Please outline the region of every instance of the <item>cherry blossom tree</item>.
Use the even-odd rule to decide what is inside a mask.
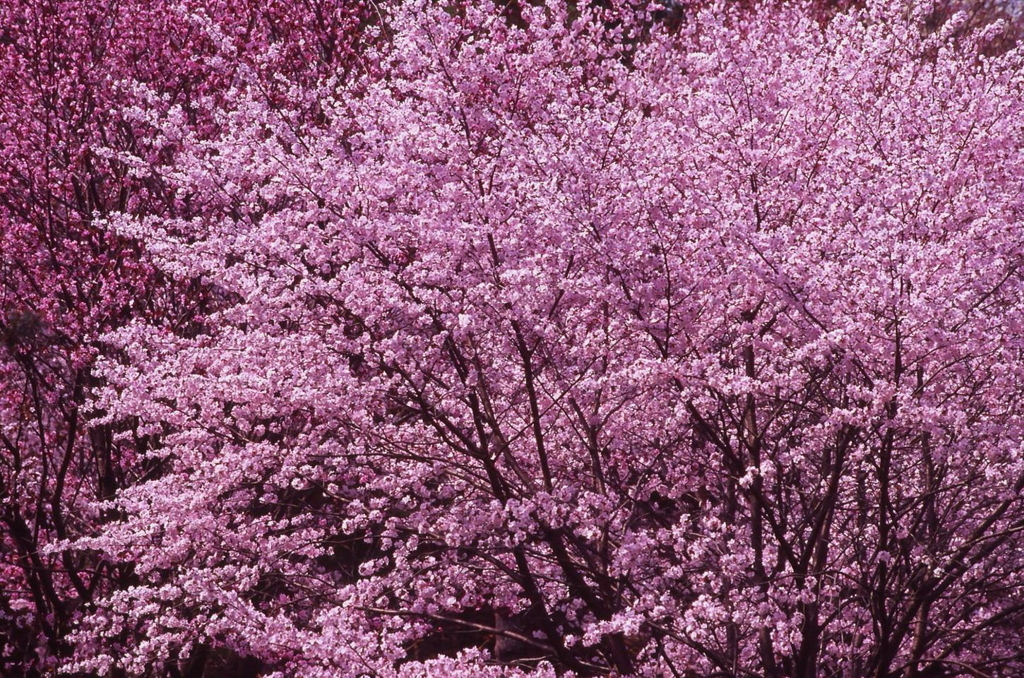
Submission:
[[[149,471],[137,456],[147,447],[144,439],[114,442],[115,426],[89,425],[83,407],[91,390],[101,383],[91,368],[103,349],[97,337],[138,317],[185,331],[210,297],[190,280],[175,281],[140,258],[141,248],[97,224],[112,213],[187,215],[188,206],[174,205],[161,183],[132,176],[115,154],[123,151],[154,162],[164,149],[149,144],[146,130],[125,115],[125,108],[136,101],[131,87],[143,85],[160,93],[161,100],[146,107],[155,114],[173,103],[192,109],[188,124],[197,134],[212,133],[211,119],[191,101],[225,91],[239,65],[249,62],[296,79],[341,67],[350,57],[364,10],[331,2],[313,3],[298,11],[288,3],[223,2],[217,3],[118,2],[70,0],[13,0],[0,4],[0,644],[0,675],[40,675],[67,653],[66,634],[85,605],[100,591],[128,584],[127,570],[84,554],[43,554],[46,544],[92,533],[115,514],[95,506]],[[225,42],[237,50],[233,61],[212,61]],[[203,22],[216,15],[219,35],[210,35]]]
[[[1019,225],[1024,207],[1024,62],[996,25],[973,29],[962,12],[932,27],[929,7],[874,2],[824,19],[807,7],[689,8],[668,25],[645,11],[555,3],[538,6],[411,2],[391,7],[351,66],[283,80],[258,60],[241,60],[228,23],[207,20],[214,58],[237,65],[220,88],[175,101],[142,77],[123,116],[152,135],[150,155],[125,146],[110,154],[129,180],[160,186],[166,210],[110,210],[91,218],[103,237],[140,245],[159,276],[192,283],[211,299],[199,322],[129,314],[108,325],[90,423],[138,453],[139,477],[101,496],[87,529],[42,540],[41,557],[98,563],[121,578],[82,605],[67,670],[100,675],[199,675],[211,653],[247,657],[251,675],[300,676],[1012,676],[1024,671],[1024,420],[1024,286]]]

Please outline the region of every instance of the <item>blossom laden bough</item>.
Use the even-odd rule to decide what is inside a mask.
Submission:
[[[172,103],[158,115],[138,107],[165,154],[138,159],[139,172],[166,187],[167,212],[106,214],[107,232],[144,245],[148,262],[173,279],[195,281],[212,299],[201,322],[184,326],[142,316],[107,334],[96,425],[131,424],[148,442],[140,464],[148,472],[105,506],[117,518],[53,552],[98,553],[127,577],[82,613],[69,671],[139,675],[201,672],[217,651],[250,659],[252,672],[284,676],[672,675],[845,676],[1012,675],[1021,671],[1024,436],[1019,408],[1024,382],[1020,222],[1024,173],[1021,53],[953,18],[935,30],[897,4],[874,3],[823,19],[808,7],[690,8],[668,26],[642,10],[551,3],[539,6],[397,4],[342,76],[297,78],[275,89],[256,64],[198,100],[209,125],[191,126],[192,105]]]
[[[151,132],[139,117],[162,122],[172,105],[189,110],[179,122],[201,136],[217,132],[195,100],[216,101],[242,69],[275,76],[275,87],[288,80],[316,80],[323,71],[344,72],[360,36],[366,8],[327,0],[298,7],[283,2],[162,2],[55,0],[11,0],[0,5],[0,668],[4,676],[50,675],[71,652],[66,635],[98,595],[130,584],[129,568],[112,568],[95,555],[49,552],[53,543],[93,534],[117,514],[95,503],[112,499],[117,490],[152,471],[139,460],[148,443],[144,438],[114,439],[125,427],[90,424],[87,401],[101,383],[92,368],[105,349],[98,337],[134,319],[144,318],[181,329],[192,324],[212,302],[207,291],[191,280],[172,280],[145,261],[140,244],[120,238],[100,224],[113,213],[193,215],[189,205],[172,205],[163,185],[144,169],[174,150],[150,144]],[[234,58],[216,64],[210,59],[228,35]],[[144,102],[136,95],[143,90],[154,95]]]

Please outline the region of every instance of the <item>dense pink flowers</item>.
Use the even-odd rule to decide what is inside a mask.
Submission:
[[[265,69],[279,79],[315,80],[322,71],[342,72],[351,62],[364,9],[330,1],[295,7],[292,3],[229,1],[215,3],[87,0],[11,0],[0,4],[0,674],[16,676],[51,672],[70,649],[65,637],[94,597],[130,581],[129,569],[111,567],[94,554],[49,553],[47,544],[93,533],[116,515],[96,504],[148,472],[138,457],[146,441],[115,441],[119,427],[87,422],[87,399],[100,382],[92,369],[97,357],[106,350],[99,337],[135,318],[184,327],[209,305],[208,294],[194,281],[169,279],[140,256],[144,246],[115,236],[101,221],[113,213],[188,215],[192,208],[173,203],[158,180],[133,172],[121,158],[137,156],[142,163],[158,161],[170,150],[150,144],[152,134],[132,113],[141,106],[158,119],[173,104],[189,109],[184,123],[198,135],[216,133],[211,116],[195,102],[218,102],[240,68]],[[231,45],[234,58],[217,60],[215,54]],[[155,91],[160,95],[142,102],[136,91]]]
[[[202,32],[210,73],[179,99],[157,78],[123,77],[110,109],[146,142],[97,148],[95,153],[161,201],[90,212],[95,237],[131,250],[138,277],[113,276],[120,304],[162,301],[88,328],[89,389],[75,400],[132,472],[107,493],[81,500],[82,526],[40,539],[36,554],[110,573],[66,614],[62,670],[90,675],[455,676],[1010,676],[1024,671],[1024,418],[1024,239],[1024,62],[996,27],[974,30],[960,14],[934,28],[924,7],[879,2],[824,19],[807,8],[674,8],[671,21],[634,7],[444,5],[410,2],[350,9],[345,58],[303,68],[305,37],[248,50],[239,25],[212,10],[177,8],[174,15]]]

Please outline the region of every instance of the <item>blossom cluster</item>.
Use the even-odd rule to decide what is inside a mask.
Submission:
[[[132,276],[106,267],[121,315],[89,324],[76,406],[125,471],[92,497],[84,488],[108,469],[64,428],[65,451],[38,452],[2,482],[39,488],[16,503],[18,516],[54,499],[51,463],[74,464],[77,527],[68,531],[47,517],[31,553],[50,562],[55,587],[84,589],[56,618],[49,666],[84,675],[455,676],[840,676],[1015,675],[1023,671],[1024,597],[1024,192],[1024,52],[1007,44],[1000,24],[979,28],[960,12],[936,21],[928,5],[880,1],[823,15],[807,5],[649,7],[625,3],[408,3],[342,5],[294,20],[276,3],[243,26],[218,9],[176,5],[169,13],[204,50],[203,73],[180,97],[164,73],[122,78],[110,109],[145,140],[95,149],[131,194],[123,205],[83,210],[90,234],[131,251]],[[42,446],[54,421],[30,422],[13,399],[0,423]],[[0,574],[17,582],[35,571],[24,553]],[[43,352],[10,346],[11,365],[31,365]],[[14,599],[0,622],[39,609]]]

